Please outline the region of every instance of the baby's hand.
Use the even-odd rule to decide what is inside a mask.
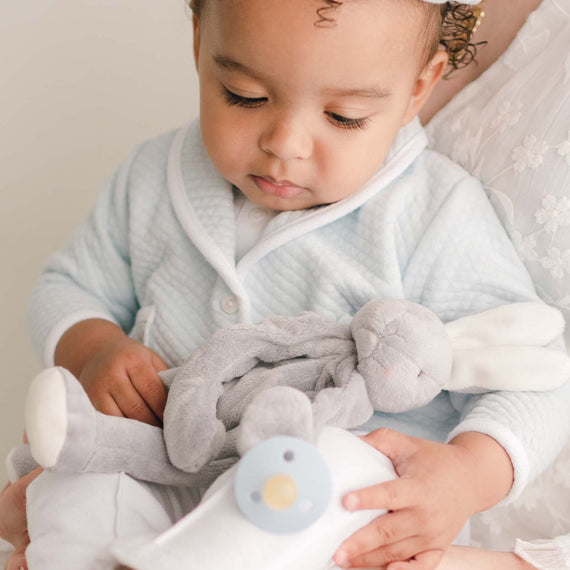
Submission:
[[[470,516],[477,510],[470,496],[469,489],[471,460],[463,447],[437,443],[408,436],[386,429],[379,429],[362,438],[391,459],[398,474],[398,479],[349,493],[343,498],[343,504],[348,510],[365,509],[388,509],[388,513],[379,517],[358,531],[342,544],[334,557],[338,565],[344,567],[381,567],[390,570],[402,570],[409,568],[420,570],[432,570],[436,568],[446,549],[456,537]]]
[[[167,369],[167,365],[155,352],[138,342],[126,336],[110,344],[106,344],[85,363],[79,376],[80,381],[96,409],[101,412],[109,415],[122,416],[161,427],[166,399],[166,391],[157,373]]]

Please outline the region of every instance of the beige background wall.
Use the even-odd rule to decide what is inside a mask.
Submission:
[[[20,0],[0,2],[0,313],[2,317],[0,330],[0,487],[6,479],[3,462],[6,452],[21,439],[24,395],[30,380],[40,368],[28,340],[24,316],[30,289],[49,253],[58,247],[87,213],[104,180],[125,157],[136,143],[188,121],[197,114],[197,85],[192,58],[192,36],[190,16],[182,0]]]

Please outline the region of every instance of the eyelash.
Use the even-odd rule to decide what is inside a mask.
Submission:
[[[367,117],[359,118],[349,118],[339,115],[335,113],[327,112],[327,115],[333,124],[339,127],[344,129],[355,130],[360,130],[366,128],[367,124],[369,120]]]
[[[258,98],[249,98],[240,96],[236,94],[224,87],[224,98],[226,102],[229,106],[238,106],[246,108],[255,108],[260,106],[268,100],[264,97]]]
[[[237,106],[245,108],[256,108],[261,106],[267,101],[267,97],[253,98],[244,97],[235,93],[224,87],[223,96],[227,105],[232,106]],[[342,129],[351,130],[360,130],[365,128],[369,120],[367,117],[359,118],[349,118],[330,112],[325,112],[332,124]]]

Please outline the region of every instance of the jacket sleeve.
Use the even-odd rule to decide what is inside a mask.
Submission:
[[[129,248],[128,178],[133,155],[130,160],[107,182],[87,220],[79,226],[72,237],[63,248],[49,259],[32,293],[28,311],[28,321],[34,346],[43,366],[51,366],[58,341],[66,330],[79,321],[91,318],[107,319],[128,331],[132,326],[137,307],[137,301],[134,289]]]
[[[431,308],[445,322],[506,303],[538,300],[530,277],[478,182],[471,177],[459,182],[438,205],[408,264],[404,279],[407,298]],[[513,464],[515,476],[513,487],[504,501],[508,502],[519,496],[527,483],[539,475],[559,453],[570,435],[570,384],[549,392],[495,392],[479,395],[450,394],[451,402],[460,413],[460,422],[450,434],[448,440],[461,432],[475,431],[487,434],[499,442],[508,453]],[[565,350],[563,340],[559,338],[558,349]]]
[[[514,483],[503,503],[508,503],[520,496],[526,485],[540,475],[562,450],[570,434],[570,382],[557,389],[546,392],[494,392],[482,395],[470,396],[452,393],[451,398],[454,405],[461,410],[461,419],[459,424],[449,435],[448,440],[463,432],[474,431],[486,434],[498,441],[507,452],[514,467]]]

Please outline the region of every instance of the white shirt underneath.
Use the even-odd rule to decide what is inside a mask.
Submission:
[[[276,216],[278,212],[264,207],[258,206],[247,198],[243,193],[234,188],[234,212],[236,223],[236,262],[240,260],[258,241],[268,223]]]

